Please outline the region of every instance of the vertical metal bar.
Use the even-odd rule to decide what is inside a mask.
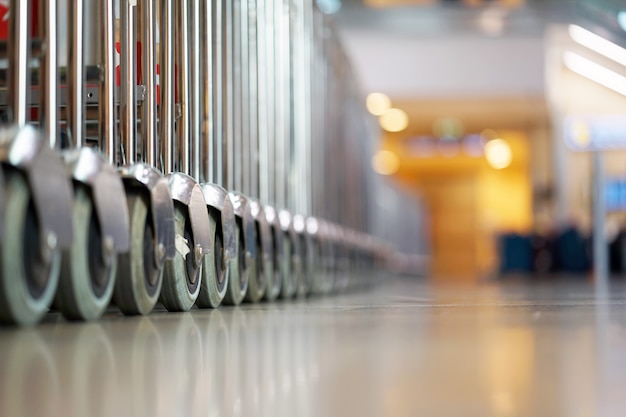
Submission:
[[[8,46],[9,58],[9,87],[8,91],[12,122],[20,126],[25,125],[28,121],[28,99],[30,92],[30,74],[28,69],[30,24],[29,20],[31,12],[31,1],[27,0],[11,0],[10,5],[10,30]]]
[[[320,81],[322,77],[323,69],[323,61],[321,53],[320,21],[319,12],[314,12],[312,16],[312,21],[313,53],[312,64],[313,68],[312,75],[312,119],[311,128],[312,142],[316,143],[312,150],[312,171],[311,175],[315,180],[312,187],[312,212],[315,217],[323,217],[323,192],[324,176],[323,163],[324,147],[322,111],[323,107],[322,102],[323,87]]]
[[[136,13],[136,2],[133,0],[122,0],[121,8],[121,60],[120,71],[121,75],[120,102],[120,106],[122,142],[126,164],[131,165],[135,163],[137,151],[136,140],[136,124],[137,120],[136,101],[137,58],[136,25],[135,17]]]
[[[213,105],[213,117],[212,142],[209,148],[210,153],[208,163],[212,165],[212,174],[208,181],[224,186],[225,184],[224,178],[223,153],[224,129],[224,82],[223,78],[224,70],[224,30],[223,26],[224,10],[224,0],[209,2],[214,5],[212,17],[212,41],[213,51],[212,55],[213,63],[213,74],[212,81],[213,91],[211,97],[211,102]]]
[[[59,82],[58,59],[58,32],[57,34],[58,7],[57,0],[39,0],[39,8],[44,28],[44,35],[46,46],[46,50],[42,61],[40,77],[40,93],[42,120],[42,128],[52,148],[57,147],[57,139],[59,135],[59,110],[58,106]]]
[[[286,111],[285,98],[285,82],[286,75],[284,65],[285,60],[284,53],[284,37],[283,0],[274,1],[274,20],[273,47],[275,51],[275,72],[274,70],[276,95],[275,108],[275,124],[276,128],[275,135],[275,142],[274,157],[275,171],[274,184],[276,204],[283,209],[286,205],[284,181],[286,172],[285,165],[286,160],[284,147],[285,143],[285,115]]]
[[[608,251],[605,228],[606,220],[605,185],[604,160],[602,151],[593,151],[593,185],[592,189],[593,201],[593,253],[594,277],[597,285],[605,285],[608,281]]]
[[[140,11],[140,29],[142,45],[142,82],[145,87],[144,99],[141,105],[141,132],[143,161],[153,167],[157,167],[157,110],[156,55],[156,13],[155,0],[142,0]]]
[[[224,105],[223,109],[224,115],[224,124],[223,128],[225,133],[223,137],[224,142],[222,151],[224,152],[222,157],[225,164],[224,169],[224,181],[227,189],[233,190],[235,186],[234,175],[234,134],[233,136],[234,120],[233,116],[234,108],[233,98],[234,71],[233,49],[234,43],[233,34],[233,9],[234,5],[232,0],[225,0],[224,7],[223,31],[224,59],[224,74],[222,79],[224,87],[223,91],[224,97]]]
[[[241,34],[243,7],[244,0],[231,0],[232,8],[232,18],[231,22],[232,28],[232,82],[232,102],[231,106],[232,110],[232,152],[229,161],[232,161],[233,189],[242,191],[242,178],[243,174],[242,167],[243,143],[242,96],[242,38]]]
[[[240,190],[246,195],[250,195],[250,174],[251,170],[250,145],[250,77],[249,54],[249,7],[248,0],[240,0],[239,3],[240,8],[239,13],[239,56],[240,74],[239,78],[240,82],[239,106],[239,122],[240,126],[239,133],[240,134],[239,143],[240,154],[239,159]]]
[[[263,0],[264,4],[264,24],[259,31],[263,33],[264,41],[262,47],[262,54],[265,58],[264,84],[265,100],[262,104],[262,108],[265,112],[265,117],[260,118],[265,124],[266,129],[263,130],[264,137],[260,140],[260,150],[262,158],[266,163],[261,175],[261,196],[263,201],[266,201],[275,206],[277,206],[275,181],[276,177],[275,164],[276,160],[275,156],[276,132],[276,102],[275,77],[274,70],[276,66],[275,58],[274,39],[274,0]]]
[[[291,53],[291,31],[290,0],[282,0],[280,15],[279,34],[278,38],[280,55],[280,69],[278,72],[281,77],[281,84],[280,91],[281,95],[280,126],[281,131],[280,134],[281,144],[278,157],[281,161],[281,177],[279,180],[279,187],[282,204],[281,206],[294,211],[294,205],[292,199],[291,185],[292,165],[292,121],[293,111],[292,100]]]
[[[191,11],[191,45],[192,49],[190,58],[191,62],[190,74],[191,88],[190,117],[191,115],[190,137],[189,139],[191,143],[190,173],[192,177],[199,181],[201,176],[201,155],[200,151],[202,126],[202,111],[201,102],[203,85],[201,80],[202,74],[202,56],[201,41],[202,37],[201,14],[201,2],[207,0],[192,0]]]
[[[177,0],[176,3],[176,37],[177,35],[176,61],[178,88],[181,115],[180,119],[176,125],[177,147],[177,157],[180,171],[189,175],[190,172],[190,80],[190,55],[189,12],[189,0]]]
[[[84,29],[83,22],[85,18],[84,11],[84,0],[76,0],[68,2],[68,12],[71,26],[68,36],[69,51],[68,74],[68,100],[67,104],[68,108],[68,126],[75,148],[81,148],[85,143],[85,118],[84,95],[85,76],[84,69],[85,65],[84,54]]]
[[[285,162],[283,182],[285,205],[289,210],[296,211],[296,194],[293,189],[297,188],[294,167],[295,163],[294,154],[294,102],[293,89],[294,85],[293,72],[293,53],[292,49],[293,43],[292,8],[291,0],[283,0],[283,14],[282,18],[283,22],[282,38],[283,42],[283,69],[285,73],[284,78],[284,108],[285,112],[284,117],[284,156]]]
[[[292,75],[293,79],[293,110],[294,114],[293,123],[293,166],[295,182],[292,188],[295,210],[300,213],[307,213],[307,195],[309,191],[307,175],[307,169],[310,159],[310,153],[307,152],[309,127],[307,114],[310,97],[307,96],[306,82],[308,77],[307,58],[307,42],[305,36],[306,25],[305,6],[306,0],[297,0],[293,3],[292,11],[294,23],[292,30],[294,44],[292,49],[293,55]]]
[[[102,80],[100,84],[100,93],[101,101],[99,106],[100,118],[100,131],[101,145],[106,156],[110,164],[115,165],[117,161],[116,155],[117,151],[116,124],[115,76],[115,27],[114,0],[100,0],[100,11],[101,15],[99,21],[103,23],[101,27],[102,31],[101,36],[104,41],[100,47],[100,59],[102,76]]]
[[[161,6],[160,55],[159,59],[160,65],[160,93],[159,124],[163,173],[168,174],[174,171],[174,145],[175,141],[174,130],[175,107],[174,84],[174,0],[162,0]]]
[[[214,42],[213,23],[213,6],[215,2],[209,1],[203,1],[201,4],[201,12],[202,16],[201,20],[200,55],[201,60],[200,64],[202,73],[201,78],[201,107],[202,127],[200,148],[201,156],[201,174],[203,182],[214,182],[213,165],[212,157],[213,159],[214,136],[213,132],[215,120],[214,115],[214,62],[215,62],[213,42]]]
[[[307,156],[307,163],[304,169],[304,184],[306,184],[306,190],[304,206],[303,212],[311,216],[313,208],[312,204],[313,183],[314,185],[312,168],[313,160],[313,125],[312,114],[313,98],[312,94],[313,84],[313,77],[312,73],[313,65],[313,49],[314,45],[313,30],[313,3],[307,0],[303,0],[303,13],[304,58],[305,60],[303,65],[304,77],[304,86],[306,125],[304,129],[305,133],[305,140],[304,151]]]
[[[248,27],[249,75],[249,98],[248,96],[249,110],[248,114],[249,122],[249,142],[248,153],[250,167],[248,171],[248,178],[249,190],[247,190],[250,196],[259,198],[259,176],[260,174],[259,165],[259,88],[260,90],[259,79],[258,43],[257,39],[258,35],[258,9],[257,0],[249,0],[248,7]]]
[[[261,201],[268,203],[273,203],[270,198],[269,189],[269,173],[268,144],[270,139],[268,134],[270,109],[272,104],[269,98],[269,87],[268,72],[270,62],[268,58],[267,43],[268,23],[266,15],[266,0],[257,0],[257,27],[256,34],[257,44],[258,82],[257,93],[258,115],[258,195]]]

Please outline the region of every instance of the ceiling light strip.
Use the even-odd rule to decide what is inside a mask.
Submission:
[[[576,25],[569,25],[568,31],[571,38],[576,42],[622,65],[626,66],[626,49],[619,46],[596,34]]]

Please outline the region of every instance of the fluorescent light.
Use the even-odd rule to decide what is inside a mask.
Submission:
[[[626,11],[620,11],[617,16],[617,19],[619,24],[622,29],[622,30],[626,31]]]
[[[623,76],[581,56],[571,52],[564,52],[564,62],[566,67],[572,71],[621,94],[626,96],[626,77]]]
[[[568,29],[570,37],[576,42],[596,52],[625,66],[626,66],[626,49],[623,48],[577,25],[569,25],[569,29]]]

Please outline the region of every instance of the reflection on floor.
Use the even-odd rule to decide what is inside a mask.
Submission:
[[[113,315],[95,324],[71,324],[55,318],[31,330],[0,329],[0,416],[419,416],[622,416],[626,405],[626,285],[617,282],[608,292],[598,293],[588,283],[531,285],[515,283],[459,288],[429,286],[420,282],[389,279],[386,284],[370,291],[322,299],[179,314],[157,313],[145,318],[124,318]]]

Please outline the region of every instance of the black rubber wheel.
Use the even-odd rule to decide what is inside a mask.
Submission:
[[[4,173],[5,187],[3,198],[4,210],[4,235],[0,244],[0,322],[21,325],[31,325],[37,323],[48,310],[53,300],[59,282],[60,252],[54,249],[45,260],[41,258],[41,248],[42,240],[36,212],[27,181],[23,174],[16,170],[6,169]]]
[[[272,257],[269,263],[266,267],[269,274],[269,279],[266,280],[266,290],[264,296],[266,301],[273,301],[278,298],[281,292],[282,280],[280,265],[281,253],[280,255],[277,239],[276,229],[272,226],[271,230],[272,244]]]
[[[217,308],[222,302],[226,294],[229,280],[229,273],[228,275],[229,264],[223,261],[224,257],[224,248],[223,244],[224,240],[221,222],[221,214],[219,210],[210,208],[208,210],[211,229],[211,236],[213,243],[210,254],[203,258],[201,287],[197,302],[198,307],[203,308]]]
[[[283,241],[284,249],[282,256],[279,260],[280,262],[282,281],[280,298],[286,299],[293,298],[297,291],[297,287],[298,283],[293,266],[293,246],[291,236],[285,232]]]
[[[160,300],[168,311],[189,311],[196,301],[200,292],[202,275],[201,270],[201,264],[196,263],[195,254],[195,244],[187,207],[176,201],[174,205],[175,223],[176,253],[173,259],[165,260]]]
[[[149,195],[138,190],[128,190],[127,195],[127,201],[130,223],[130,251],[118,256],[118,264],[117,277],[113,296],[113,300],[123,313],[130,315],[145,315],[150,313],[159,299],[163,278],[163,269],[156,266],[155,259],[155,231],[149,203]]]
[[[89,189],[85,186],[76,183],[73,206],[73,222],[74,238],[70,248],[62,252],[61,272],[58,291],[54,303],[56,308],[62,312],[65,317],[71,320],[94,320],[99,318],[110,303],[115,285],[117,256],[113,256],[108,265],[104,262],[102,254],[104,249],[103,238]]]
[[[266,289],[266,282],[269,275],[265,269],[267,265],[265,264],[270,260],[264,259],[260,227],[259,223],[255,220],[256,235],[257,255],[256,257],[248,269],[249,282],[248,283],[248,290],[245,299],[246,301],[254,303],[259,302],[264,296]]]
[[[243,229],[240,220],[237,220],[236,233],[236,255],[230,262],[228,270],[228,287],[223,302],[226,304],[235,305],[239,305],[245,297],[248,287],[249,280],[248,273],[245,263],[245,258],[246,254],[243,235]]]

